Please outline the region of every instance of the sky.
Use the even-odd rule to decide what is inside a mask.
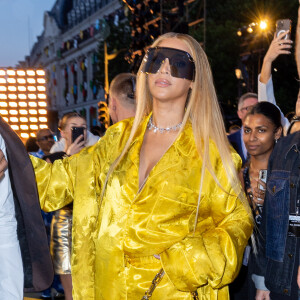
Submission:
[[[44,12],[51,10],[56,0],[0,0],[0,67],[15,67],[19,61],[24,60],[25,56],[29,54],[33,45],[37,40],[37,36],[41,34],[43,30],[43,22]]]

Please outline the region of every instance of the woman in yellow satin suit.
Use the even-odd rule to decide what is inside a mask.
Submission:
[[[73,299],[128,300],[149,299],[152,279],[159,274],[156,286],[151,296],[152,300],[173,299],[229,299],[228,285],[238,274],[245,246],[252,231],[252,219],[237,176],[240,163],[238,156],[229,146],[213,84],[210,68],[205,54],[197,41],[187,35],[170,33],[160,36],[146,54],[137,76],[137,110],[135,119],[127,119],[109,128],[105,136],[93,147],[85,149],[78,154],[49,165],[33,157],[32,159],[36,174],[42,209],[52,211],[73,201],[73,250],[72,261]]]

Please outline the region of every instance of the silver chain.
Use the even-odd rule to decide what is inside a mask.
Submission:
[[[173,131],[176,131],[182,127],[182,122],[181,122],[178,124],[174,126],[165,128],[160,128],[153,124],[153,122],[152,115],[149,120],[148,127],[149,131],[150,130],[154,129],[153,130],[154,133],[158,132],[161,133]]]

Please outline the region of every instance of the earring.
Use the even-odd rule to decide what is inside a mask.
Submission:
[[[279,140],[275,138],[275,143],[279,142],[277,141]]]

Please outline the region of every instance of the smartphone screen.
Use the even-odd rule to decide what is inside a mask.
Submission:
[[[259,171],[259,179],[265,183],[266,183],[267,179],[267,170],[265,169],[263,169]],[[258,183],[258,188],[262,190],[266,190],[265,189],[262,185]],[[257,198],[258,200],[262,200],[261,198]],[[258,206],[260,205],[258,204],[257,204]]]
[[[291,27],[291,20],[289,19],[281,19],[276,21],[276,37],[277,37],[283,32],[290,31],[282,38],[285,39],[290,39]]]
[[[83,127],[73,127],[71,128],[72,132],[72,144],[80,135],[84,135],[84,132],[85,128]]]

